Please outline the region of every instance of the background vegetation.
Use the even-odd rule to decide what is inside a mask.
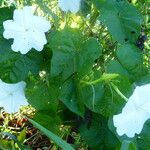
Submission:
[[[124,97],[129,97],[131,94],[135,85],[140,85],[150,83],[150,42],[149,38],[150,34],[150,0],[144,0],[82,0],[81,6],[81,10],[76,14],[62,12],[58,7],[56,0],[18,0],[14,1],[4,0],[0,0],[0,78],[9,83],[15,83],[23,80],[27,82],[26,92],[26,96],[31,106],[22,109],[16,114],[10,115],[1,111],[0,126],[0,148],[5,150],[26,149],[39,149],[46,150],[50,149],[54,150],[64,146],[71,146],[62,142],[58,137],[53,137],[56,135],[73,146],[65,149],[76,149],[85,150],[89,149],[96,150],[150,150],[150,125],[149,121],[146,122],[141,134],[136,136],[132,140],[125,136],[121,137],[118,136],[112,122],[113,115],[118,114],[122,109],[125,103]],[[35,14],[44,16],[49,19],[52,25],[51,29],[47,34],[48,42],[41,53],[33,50],[25,55],[11,51],[10,47],[12,40],[5,40],[2,35],[3,31],[3,20],[12,19],[14,9],[23,7],[30,4],[36,8]],[[42,126],[55,134],[49,133],[50,140],[42,133],[46,133]],[[39,132],[32,124],[44,132]],[[36,123],[41,125],[40,127]]]

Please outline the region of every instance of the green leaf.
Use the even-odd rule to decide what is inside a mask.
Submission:
[[[23,143],[26,137],[26,130],[24,128],[24,131],[23,129],[17,137],[17,140],[21,143]]]
[[[82,38],[79,36],[78,35],[78,33],[74,32],[68,31],[68,29],[65,29],[61,31],[57,31],[50,35],[49,41],[49,45],[53,52],[53,54],[51,64],[51,74],[52,76],[56,76],[62,73],[64,79],[71,75],[76,69],[75,63],[75,59],[74,58],[76,49],[78,49],[78,38],[77,40],[78,37],[80,41],[82,41]],[[76,45],[77,47],[75,47]]]
[[[51,75],[54,76],[58,75],[62,73],[63,78],[64,80],[68,78],[71,75],[76,72],[78,72],[78,76],[83,76],[89,72],[92,68],[95,60],[101,55],[101,49],[96,39],[93,38],[85,39],[82,34],[78,30],[67,28],[63,29],[65,30],[60,31],[56,31],[49,39],[49,45],[53,52],[53,55],[51,65]]]
[[[117,73],[126,76],[133,81],[141,80],[140,79],[141,77],[146,75],[148,71],[146,67],[143,64],[143,55],[141,51],[136,47],[133,45],[128,44],[124,44],[124,45],[119,46],[117,52],[117,56],[118,60],[110,60],[106,65],[106,71],[109,73]]]
[[[20,149],[21,150],[25,150],[25,147],[27,146],[23,146],[21,142],[20,144],[20,141],[18,141],[17,137],[14,135],[8,132],[1,132],[2,135],[10,138],[8,139],[11,139],[11,143],[12,149],[15,149],[15,144],[17,144]],[[7,144],[9,143],[5,141],[3,141],[4,143],[4,150],[5,150],[5,146],[8,146]],[[3,143],[2,142],[2,144],[3,144]],[[6,144],[7,145],[5,145],[5,144]]]
[[[3,22],[5,21],[13,18],[13,14],[14,8],[10,7],[2,7],[4,8],[0,8],[0,38],[2,35],[4,30],[3,27]]]
[[[13,142],[1,139],[0,142],[0,148],[3,150],[12,150],[12,144],[11,143]]]
[[[143,55],[142,53],[136,46],[128,44],[123,44],[125,45],[122,45],[118,48],[117,53],[117,57],[119,60],[119,61],[124,68],[137,79],[138,78],[142,76],[147,73],[147,70],[143,64]]]
[[[89,122],[88,124],[84,122],[80,127],[80,133],[83,138],[89,146],[91,148],[94,150],[112,150],[116,149],[120,147],[120,143],[113,133],[108,129],[107,124],[107,119],[97,114],[93,114],[89,125]]]
[[[10,79],[8,74],[9,74],[15,61],[19,58],[19,55],[11,50],[11,43],[13,43],[9,40],[4,39],[3,34],[4,31],[3,24],[4,21],[9,20],[13,18],[13,14],[14,8],[10,7],[11,8],[7,7],[2,7],[4,8],[0,8],[0,78],[8,82],[10,82]]]
[[[79,53],[77,57],[78,57],[77,60],[77,71],[79,76],[83,76],[87,74],[90,70],[91,71],[92,68],[95,60],[101,55],[101,48],[97,41],[95,40],[97,39],[91,38],[89,39],[83,43],[82,48],[82,49]]]
[[[139,81],[138,79],[136,83],[139,85],[149,84],[150,82],[150,74],[146,74],[146,75],[141,77],[140,79],[139,77]]]
[[[25,80],[30,72],[31,73],[34,74],[32,75],[39,74],[40,68],[40,66],[43,60],[41,55],[38,52],[34,51],[32,52],[31,52],[26,55],[21,55],[20,58],[15,61],[13,67],[12,65],[12,69],[10,73],[10,77],[11,81],[15,82]]]
[[[63,85],[62,85],[60,94],[59,99],[66,105],[68,109],[82,117],[83,117],[85,109],[84,110],[84,105],[82,97],[81,89],[78,88],[80,87],[77,87],[79,83],[75,83],[77,82],[72,79],[67,80]]]
[[[60,118],[59,117],[56,113],[48,111],[39,111],[35,113],[34,117],[34,121],[35,121],[49,130],[50,130],[54,133],[59,133],[60,122]]]
[[[5,39],[2,37],[0,37],[0,63],[4,63],[4,62],[12,60],[18,58],[20,55],[19,54],[12,51],[11,48],[11,42],[10,41]]]
[[[106,25],[109,31],[114,38],[116,40],[121,43],[124,43],[128,41],[134,43],[140,33],[142,20],[141,14],[137,11],[135,7],[130,4],[125,0],[106,0],[106,1],[103,5],[102,9],[100,10],[101,12],[100,20]]]
[[[85,87],[82,91],[83,91],[84,101],[85,105],[92,111],[98,113],[100,112],[101,106],[101,99],[103,98],[104,92],[104,88],[103,84],[95,84],[97,85],[92,86],[94,85],[89,86],[91,85]]]
[[[150,120],[147,120],[144,124],[142,131],[137,139],[137,140],[139,147],[140,150],[149,150],[150,146],[150,131],[149,133],[150,127]]]
[[[89,81],[81,81],[82,84],[83,82],[83,95],[85,99],[84,100],[86,104],[85,105],[91,110],[105,116],[110,116],[115,114],[118,112],[120,112],[125,103],[126,97],[129,97],[132,91],[131,83],[130,82],[128,78],[128,77],[117,74],[106,74],[104,73],[103,75],[98,78],[97,76],[96,79],[97,80]],[[86,96],[87,94],[87,98]],[[94,98],[95,96],[95,100]]]
[[[125,140],[122,142],[121,149],[122,150],[138,150],[136,147],[136,146],[133,142]]]
[[[100,11],[103,5],[106,0],[92,0],[93,4],[97,7],[98,11],[99,9]]]
[[[49,138],[52,140],[60,147],[64,150],[74,150],[74,148],[69,144],[62,140],[61,138],[54,134],[50,131],[45,128],[36,122],[31,119],[28,120],[37,128],[42,132]]]
[[[29,104],[30,104],[38,111],[43,111],[41,110],[48,111],[56,112],[58,105],[58,101],[59,87],[59,83],[58,78],[52,78],[52,79],[45,82],[39,79],[35,79],[27,81],[26,94],[27,99],[28,99]]]
[[[138,137],[137,136],[137,141],[139,149],[142,150],[150,150],[150,131],[149,133],[150,127],[150,120],[147,120],[144,125],[142,131]]]
[[[87,0],[85,1],[81,1],[80,7],[81,13],[85,16],[89,14],[91,9],[91,0]]]
[[[35,75],[39,74],[40,68],[41,63],[42,65],[43,59],[41,54],[35,51],[32,51],[30,52],[26,55],[22,55],[18,53],[14,53],[13,51],[10,51],[7,47],[1,50],[0,51],[0,59],[2,56],[2,59],[0,61],[0,76],[4,81],[11,82],[18,82],[26,79],[30,73],[31,74]]]
[[[107,63],[106,68],[106,72],[108,73],[112,73],[110,74],[114,73],[126,76],[130,78],[131,78],[131,76],[125,68],[116,60],[111,60]]]
[[[83,86],[82,91],[83,94],[81,95],[83,95],[84,103],[90,110],[94,112],[99,113],[99,109],[101,106],[100,107],[101,103],[101,99],[103,98],[104,94],[104,87],[103,83],[99,83],[97,84],[90,84],[87,86]],[[100,71],[96,70],[94,70],[92,75],[91,80],[94,80],[100,77],[101,75]]]
[[[137,48],[133,45],[125,44],[126,45],[122,45],[118,48],[117,55],[117,56],[122,65],[126,67],[124,68],[127,68],[129,71],[132,70],[138,65],[143,63],[143,59],[142,52]]]
[[[105,116],[111,116],[117,113],[119,113],[125,104],[125,101],[119,93],[115,90],[112,85],[108,83],[108,84],[105,85],[105,90],[104,97],[101,99],[100,104],[101,104],[99,109],[99,113],[100,113]],[[131,94],[132,93],[132,89],[131,84],[128,78],[124,76],[119,75],[121,76],[119,76],[115,79],[110,82],[113,83],[119,90],[124,96],[128,98]]]

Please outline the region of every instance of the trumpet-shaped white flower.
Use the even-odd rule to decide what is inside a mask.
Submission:
[[[58,4],[61,9],[66,12],[71,11],[69,12],[76,13],[79,11],[80,7],[81,0],[58,0]]]
[[[121,135],[125,134],[129,137],[131,137],[131,138],[135,136],[135,134],[139,134],[142,131],[144,123],[149,119],[150,119],[150,84],[146,84],[148,85],[138,86],[136,87],[133,93],[129,99],[125,106],[122,110],[122,113],[119,114],[114,116],[113,119],[114,125],[117,129],[117,131],[118,135],[123,136]]]
[[[45,34],[51,27],[50,23],[43,18],[44,17],[35,16],[32,11],[32,7],[30,6],[26,6],[21,10],[15,10],[13,16],[13,20],[7,20],[3,22],[4,30],[3,36],[7,39],[14,39],[13,43],[11,47],[13,51],[17,52],[19,51],[23,54],[25,54],[30,50],[33,48],[37,50],[37,51],[41,51],[47,42]]]
[[[10,84],[6,83],[1,80],[0,81],[0,107],[3,107],[6,112],[10,113],[14,113],[18,111],[21,106],[27,106],[28,104],[27,99],[26,101],[24,90],[26,85],[25,81],[24,83],[23,81],[15,84]]]

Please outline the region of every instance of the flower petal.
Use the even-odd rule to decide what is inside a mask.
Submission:
[[[33,15],[32,8],[31,6],[26,6],[21,10],[15,10],[14,13],[13,18],[16,23],[22,26],[29,26],[30,22],[31,23]]]
[[[143,127],[144,124],[149,117],[149,115],[145,113],[139,113],[135,111],[131,111],[131,112],[119,114],[120,115],[115,115],[113,118],[114,126],[117,127],[117,131],[118,135],[123,136],[121,135],[125,134],[129,137],[131,138],[135,136],[135,133],[139,134],[142,131]]]
[[[11,47],[13,51],[17,52],[19,51],[23,54],[25,54],[34,47],[36,50],[41,51],[47,42],[45,35],[45,31],[46,33],[50,28],[51,26],[49,22],[47,21],[42,17],[40,17],[33,15],[32,8],[32,7],[25,6],[22,10],[15,10],[14,13],[14,17],[13,15],[14,20],[8,20],[3,23],[4,24],[4,28],[5,30],[3,34],[5,38],[10,39],[8,38],[13,38],[14,40],[14,41]]]
[[[14,41],[11,47],[13,51],[18,52],[19,51],[23,54],[25,54],[32,48],[29,41],[28,37],[26,33],[17,33],[19,34],[15,34]]]
[[[20,84],[17,83],[15,84],[6,83],[4,82],[0,79],[0,90],[8,91],[7,90],[10,92],[15,92],[16,88],[17,90],[20,89],[21,89],[21,87],[24,89],[26,85],[27,84],[23,81],[19,82]],[[2,88],[1,89],[1,87],[2,87]],[[0,91],[0,93],[1,93],[1,92]]]
[[[80,7],[80,0],[73,0],[73,3],[72,1],[73,4],[70,4],[70,11],[73,13],[77,13],[79,11]]]
[[[59,0],[58,3],[59,7],[64,11],[66,12],[71,11],[73,13],[77,13],[79,11],[80,7],[80,1],[82,0],[70,0],[66,2],[66,0]]]
[[[36,29],[42,32],[47,32],[51,27],[51,25],[49,21],[45,20],[45,18],[41,17],[37,16],[39,17],[35,16],[34,16],[32,21],[33,25],[32,23],[33,27],[33,29]]]
[[[136,87],[135,92],[135,96],[136,94],[138,98],[135,99],[135,102],[138,107],[142,109],[141,110],[145,111],[150,113],[150,84],[145,85]]]
[[[5,30],[3,34],[4,38],[8,39],[13,38],[15,37],[13,36],[17,33],[15,32],[22,32],[24,29],[13,21],[14,20],[8,20],[3,22],[4,30]]]
[[[47,43],[47,41],[44,33],[40,32],[31,32],[30,35],[30,40],[29,38],[30,42],[30,45],[32,45],[32,47],[39,51],[41,51],[46,43]]]
[[[14,113],[18,111],[21,106],[25,106],[29,104],[28,103],[25,97],[24,91],[26,84],[25,82],[21,82],[14,84],[8,84],[4,82],[1,79],[0,82],[0,93],[1,91],[0,98],[0,107],[4,107],[5,111],[9,113]]]

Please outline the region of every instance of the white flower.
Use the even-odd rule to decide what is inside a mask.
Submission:
[[[79,11],[80,7],[81,0],[58,0],[58,4],[61,9],[66,12],[71,11],[69,12],[76,13]]]
[[[144,123],[149,119],[150,119],[150,84],[146,84],[148,85],[138,86],[136,87],[132,95],[129,99],[122,111],[122,113],[114,116],[113,119],[114,125],[117,129],[117,131],[118,135],[122,136],[124,134],[131,138],[135,136],[135,134],[139,134],[142,131]]]
[[[14,113],[18,111],[21,106],[27,106],[28,104],[27,99],[26,101],[24,90],[26,85],[25,81],[24,83],[23,81],[15,84],[10,84],[6,83],[1,80],[0,81],[0,107],[3,107],[6,112],[10,113]]]
[[[50,23],[43,18],[44,17],[35,16],[32,11],[32,7],[27,6],[20,10],[15,10],[13,16],[13,20],[7,20],[3,22],[4,29],[4,33],[3,34],[4,38],[9,39],[13,38],[14,39],[13,43],[11,47],[13,51],[17,52],[19,51],[23,54],[25,54],[30,50],[33,48],[37,50],[37,51],[41,51],[47,42],[45,35],[45,31],[46,33],[51,27]]]

